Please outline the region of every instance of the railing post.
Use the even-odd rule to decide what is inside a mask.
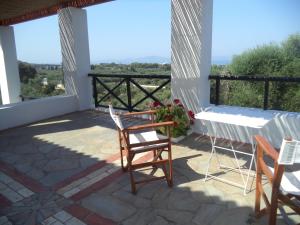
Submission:
[[[219,99],[220,89],[219,91],[220,87],[220,77],[218,77],[220,76],[216,77],[216,83],[215,98],[215,105],[219,105]]]
[[[93,96],[96,109],[98,106],[98,101],[97,100],[98,96],[96,82],[96,77],[92,77],[93,92]]]
[[[264,82],[264,107],[263,105],[264,110],[267,110],[268,108],[268,103],[269,87],[269,81],[267,78]]]
[[[130,82],[130,78],[126,78],[127,95],[128,103],[128,111],[131,112],[133,111],[131,99],[132,95],[131,97],[131,89]]]

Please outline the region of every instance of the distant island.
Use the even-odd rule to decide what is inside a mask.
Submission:
[[[171,59],[170,57],[152,56],[148,56],[146,57],[133,58],[119,59],[108,59],[96,60],[92,60],[92,64],[107,63],[125,64],[140,63],[152,63],[165,64],[169,64],[171,63]],[[212,64],[217,65],[226,65],[230,64],[231,60],[231,58],[229,57],[213,57],[212,60]]]

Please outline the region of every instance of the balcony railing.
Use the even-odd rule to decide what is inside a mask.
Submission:
[[[39,97],[28,96],[20,95],[20,97],[22,102],[32,100],[38,99]]]
[[[211,75],[210,74],[209,79],[215,81],[215,85],[212,89],[211,96],[211,102],[217,105],[219,105],[220,104],[221,88],[221,81],[227,81],[231,82],[238,81],[242,81],[249,82],[253,84],[253,89],[255,88],[259,89],[259,85],[258,86],[257,82],[263,84],[263,85],[260,89],[263,89],[263,96],[261,104],[261,108],[265,110],[269,109],[269,103],[270,83],[277,82],[282,82],[285,84],[289,83],[300,84],[300,77],[273,77],[251,76],[229,76],[215,75]],[[238,93],[239,95],[243,95],[245,93]],[[295,99],[288,99],[291,101],[295,101]],[[223,103],[221,104],[226,104],[227,103]],[[277,109],[279,108],[274,108]]]
[[[119,109],[130,111],[138,111],[144,109],[146,103],[150,101],[155,101],[160,102],[162,105],[163,103],[164,96],[157,97],[156,94],[164,89],[166,89],[164,94],[169,98],[170,96],[170,88],[166,88],[169,84],[171,80],[171,75],[133,75],[115,74],[111,75],[107,74],[89,74],[89,77],[92,77],[93,91],[93,95],[95,107],[108,107],[109,102],[114,102],[114,108]]]
[[[274,77],[252,76],[232,76],[210,75],[209,79],[213,81],[211,85],[211,103],[216,104],[239,105],[229,99],[244,96],[239,102],[242,106],[263,108],[264,110],[271,109],[278,109],[290,111],[299,111],[299,109],[293,110],[290,106],[298,101],[294,96],[284,98],[280,94],[280,90],[275,90],[284,87],[288,89],[290,87],[299,91],[300,85],[300,77]],[[170,95],[170,87],[171,75],[135,75],[113,74],[88,74],[92,77],[93,89],[93,95],[95,107],[108,107],[108,103],[113,103],[115,108],[130,111],[138,111],[143,110],[150,101],[156,101],[162,104],[164,99],[169,99]],[[241,87],[239,92],[235,91],[235,87],[246,83],[250,86],[250,96],[247,96],[247,92]],[[289,108],[281,107],[282,102],[289,101]],[[163,95],[157,95],[163,90]],[[228,88],[224,88],[227,84]]]

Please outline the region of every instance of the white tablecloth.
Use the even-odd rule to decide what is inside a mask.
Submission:
[[[195,114],[195,118],[200,120],[207,129],[207,135],[211,136],[249,143],[252,143],[252,135],[259,134],[263,131],[261,129],[269,122],[274,118],[274,114],[270,112],[259,109],[246,108],[227,106],[212,106],[199,113]]]

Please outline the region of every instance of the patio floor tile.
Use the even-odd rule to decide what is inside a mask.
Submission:
[[[253,217],[255,184],[245,197],[242,189],[211,179],[204,182],[206,168],[210,152],[210,143],[208,138],[197,134],[193,134],[173,146],[174,186],[170,189],[165,181],[138,185],[138,191],[136,195],[132,194],[128,173],[122,172],[120,168],[119,149],[116,130],[108,114],[97,111],[83,111],[0,132],[0,225],[9,224],[23,225],[28,221],[33,224],[112,225],[181,225],[186,224],[193,225],[240,224],[255,225],[266,224],[266,216],[258,220]],[[211,173],[237,181],[241,179],[237,174],[219,171],[216,160],[213,160]],[[151,170],[140,170],[134,174],[140,178],[150,175]],[[230,163],[233,157],[223,153],[220,157],[224,163]],[[291,215],[292,224],[300,223],[300,215]],[[139,160],[151,160],[151,154],[144,154]],[[150,176],[160,176],[163,172],[158,170]],[[279,214],[277,225],[285,224]],[[138,123],[138,120],[128,120],[127,123]],[[244,164],[245,160],[241,159],[239,163]]]

